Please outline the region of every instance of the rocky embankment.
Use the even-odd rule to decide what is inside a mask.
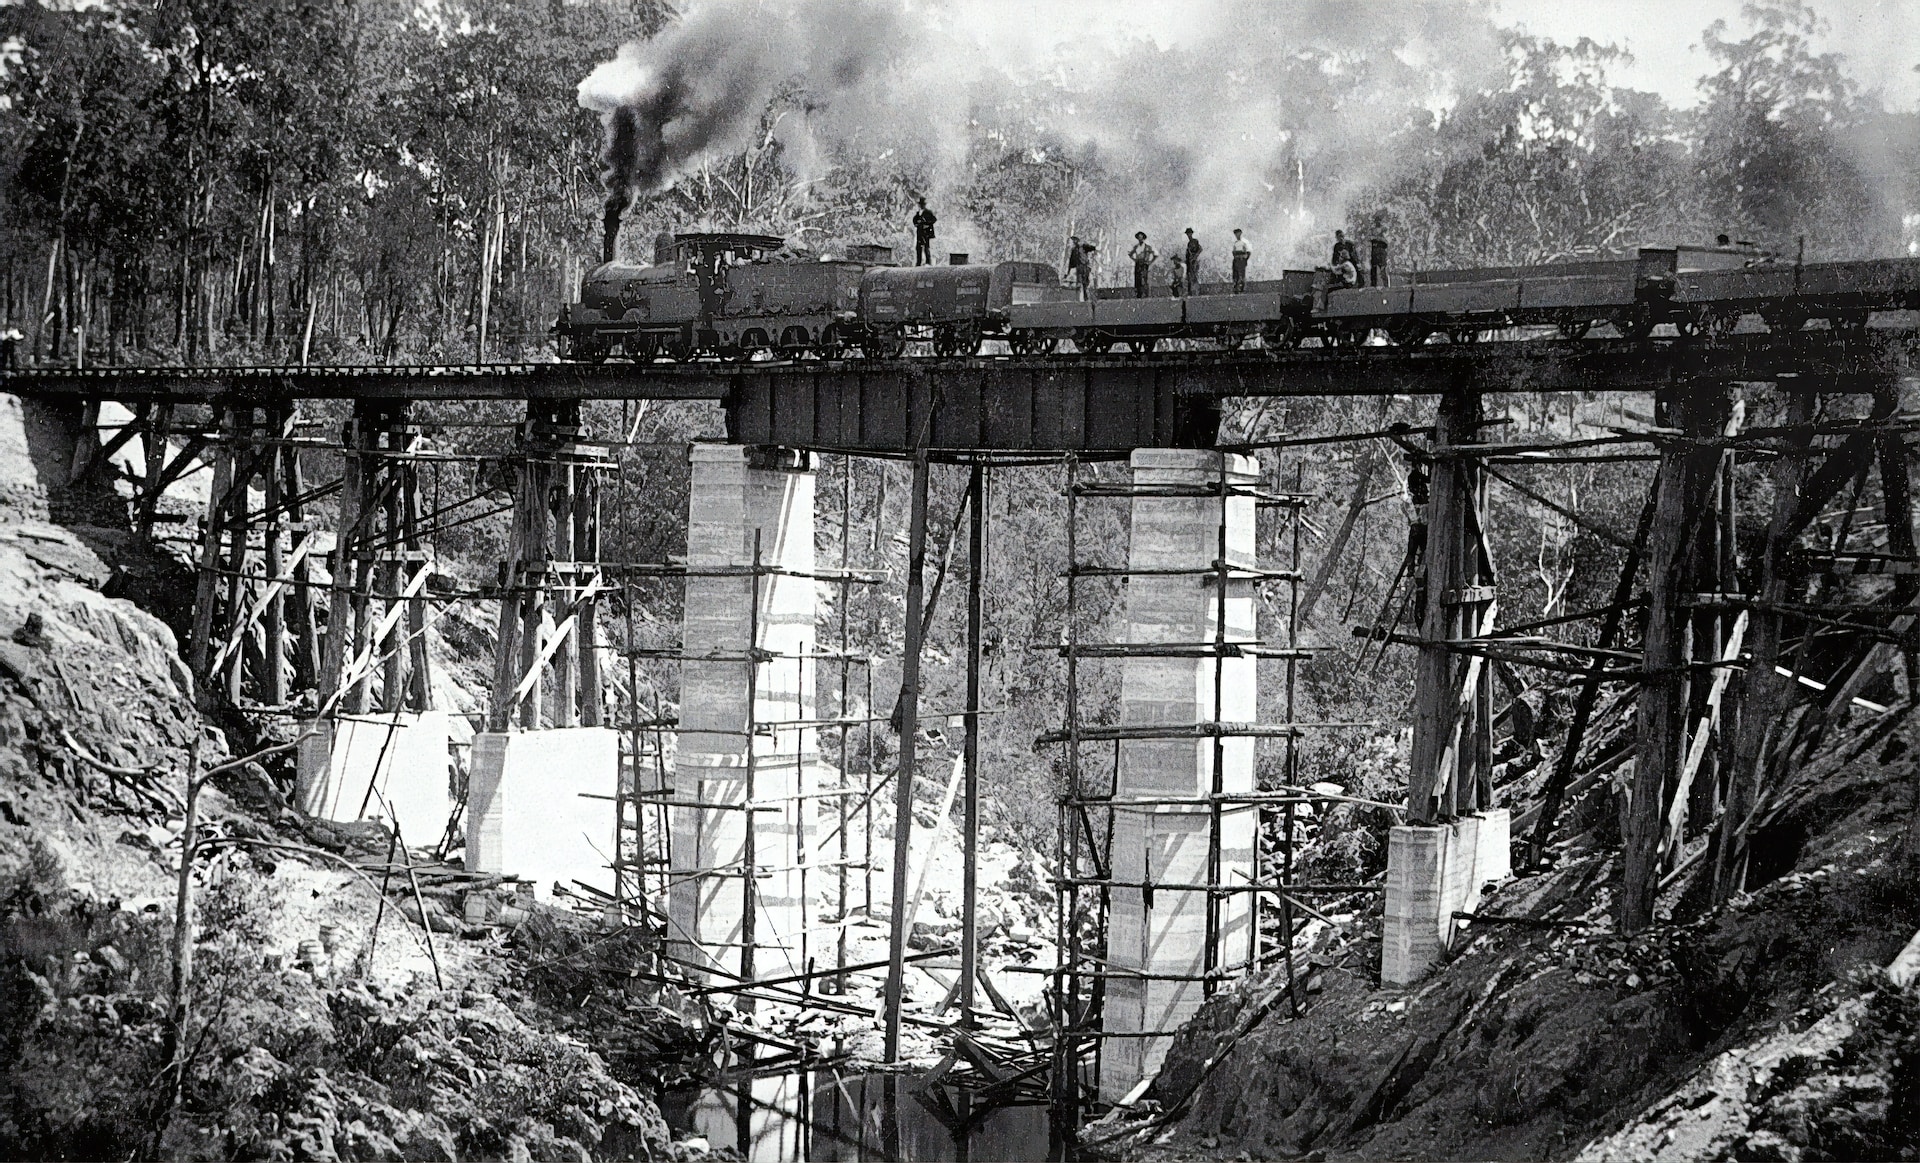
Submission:
[[[1913,1158],[1920,1154],[1920,996],[1883,972],[1920,926],[1920,851],[1913,822],[1920,778],[1906,724],[1864,720],[1803,769],[1763,823],[1777,866],[1755,870],[1762,883],[1718,909],[1705,908],[1704,861],[1662,893],[1661,925],[1628,939],[1611,922],[1613,854],[1590,833],[1560,843],[1548,871],[1511,880],[1481,903],[1480,913],[1512,920],[1473,928],[1450,962],[1408,993],[1378,988],[1378,914],[1332,930],[1320,924],[1296,952],[1299,987],[1290,993],[1283,967],[1216,999],[1184,1033],[1146,1101],[1089,1131],[1107,1157],[1176,1158],[1715,1160]]]
[[[59,450],[72,447],[71,417],[36,413],[0,396],[0,1058],[8,1063],[0,1099],[0,1152],[11,1158],[688,1158],[701,1149],[673,1141],[650,1091],[704,1051],[708,1033],[671,994],[628,975],[650,938],[549,909],[519,910],[515,925],[465,923],[467,883],[382,876],[392,849],[377,824],[332,828],[289,809],[290,757],[283,751],[221,770],[198,800],[199,829],[189,877],[195,920],[185,1025],[172,1020],[176,888],[181,864],[185,778],[197,735],[204,770],[283,740],[285,727],[202,719],[168,623],[191,577],[114,526],[111,493],[89,495]]]

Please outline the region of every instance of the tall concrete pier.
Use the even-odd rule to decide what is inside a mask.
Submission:
[[[1251,723],[1257,716],[1256,660],[1218,644],[1252,642],[1256,635],[1252,577],[1233,574],[1223,592],[1217,561],[1250,570],[1255,560],[1256,463],[1249,457],[1212,451],[1141,449],[1132,454],[1133,490],[1126,607],[1127,642],[1139,652],[1123,662],[1121,721],[1127,725],[1164,727],[1167,737],[1122,741],[1114,798],[1113,877],[1116,884],[1186,886],[1245,884],[1252,875],[1255,813],[1251,806],[1216,808],[1208,797],[1254,790],[1254,740],[1249,737],[1206,738],[1199,725],[1221,722]],[[1205,997],[1204,975],[1245,957],[1249,894],[1217,894],[1211,906],[1203,888],[1113,888],[1109,915],[1106,1032],[1125,1034],[1175,1030],[1195,1012]],[[1104,1100],[1115,1101],[1160,1067],[1170,1037],[1113,1037],[1104,1048],[1099,1086]],[[1218,850],[1209,841],[1217,819]]]
[[[679,739],[674,788],[670,901],[671,937],[691,950],[683,955],[740,976],[785,975],[807,968],[799,866],[804,855],[807,779],[816,730],[793,726],[813,716],[817,584],[813,577],[815,476],[806,453],[784,449],[703,444],[692,447]]]

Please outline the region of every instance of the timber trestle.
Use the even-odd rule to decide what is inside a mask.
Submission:
[[[1614,923],[1625,934],[1659,923],[1687,881],[1720,902],[1774,873],[1782,787],[1814,749],[1857,731],[1866,747],[1919,698],[1920,572],[1910,481],[1913,333],[1751,335],[1112,358],[422,369],[34,369],[0,376],[0,388],[85,412],[90,456],[145,455],[120,481],[133,528],[160,539],[179,521],[180,482],[206,482],[187,661],[204,699],[260,716],[378,726],[376,768],[403,726],[466,717],[448,742],[488,754],[491,804],[465,835],[496,837],[543,787],[513,765],[562,734],[607,761],[605,780],[560,791],[580,860],[552,882],[555,897],[656,930],[667,943],[647,972],[679,976],[702,996],[864,1013],[875,1003],[836,996],[873,988],[897,1050],[902,1023],[943,1027],[970,1072],[1051,1100],[1070,1135],[1088,1111],[1137,1098],[1177,1027],[1227,983],[1259,970],[1289,1013],[1312,1004],[1294,939],[1384,910],[1384,981],[1409,987],[1467,936],[1481,882],[1559,859],[1558,830],[1576,805],[1619,813],[1621,845]],[[982,788],[996,761],[980,750],[989,499],[1023,492],[1061,493],[1061,606],[1044,631],[1066,677],[1062,724],[1036,742],[1057,750],[1054,965],[1042,965],[1050,1046],[998,1060],[982,1046],[1031,1033],[1035,1013],[1001,1013],[969,896],[952,995],[936,1009],[906,1010],[906,968],[950,952],[906,952],[927,865],[909,862],[916,793],[948,792],[935,837],[954,832],[973,876]],[[1367,506],[1404,499],[1407,537],[1359,568],[1383,567],[1387,599],[1350,628],[1361,668],[1391,649],[1411,651],[1406,784],[1369,798],[1308,771],[1319,740],[1380,728],[1312,712],[1314,657],[1348,634],[1308,615]],[[964,706],[922,708],[920,644],[929,628],[929,528],[942,528],[936,473],[965,465],[969,585]],[[1521,610],[1495,509],[1506,502],[1564,523],[1604,556],[1598,605]],[[1385,876],[1322,884],[1301,870],[1298,845],[1333,810],[1371,813],[1390,841]],[[657,490],[632,467],[657,454],[691,481],[686,554],[624,561]],[[1379,397],[1381,422],[1362,431],[1224,432],[1250,416],[1324,394]],[[1346,521],[1329,538],[1301,466],[1327,444],[1371,442]],[[442,620],[493,652],[484,698],[455,708],[433,670]],[[642,400],[706,401],[719,441],[658,447],[636,440]],[[907,595],[897,659],[863,654],[853,594],[896,585]],[[497,572],[463,581],[437,563],[448,532],[486,520],[506,531]],[[455,450],[440,434],[473,420],[446,401],[519,400],[527,409],[484,454]],[[969,732],[962,761],[936,775],[915,724],[954,714]],[[881,495],[910,482],[904,578],[889,570]],[[1566,481],[1631,477],[1630,503],[1599,514]],[[888,960],[863,962],[849,932],[891,910]],[[893,891],[873,816],[893,795]],[[1531,430],[1520,393],[1561,394]],[[1387,495],[1367,483],[1384,457],[1397,465]],[[1548,709],[1565,734],[1533,731]],[[874,687],[897,660],[900,689]],[[679,600],[677,627],[650,619]]]

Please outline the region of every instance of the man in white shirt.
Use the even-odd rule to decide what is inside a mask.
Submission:
[[[1241,229],[1237,228],[1233,230],[1234,239],[1231,250],[1232,266],[1232,289],[1234,293],[1244,292],[1248,265],[1250,260],[1250,245],[1244,237]]]
[[[1147,243],[1147,235],[1143,230],[1135,234],[1136,242],[1128,253],[1134,264],[1134,283],[1135,297],[1143,299],[1150,296],[1149,279],[1151,267],[1157,252]]]

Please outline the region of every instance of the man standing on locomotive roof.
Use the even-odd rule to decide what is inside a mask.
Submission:
[[[1186,282],[1186,293],[1191,296],[1197,294],[1199,279],[1199,258],[1203,249],[1192,228],[1188,226],[1185,230],[1186,239],[1185,252]]]
[[[1083,243],[1077,235],[1070,235],[1066,261],[1067,282],[1078,290],[1080,300],[1085,301],[1089,296],[1092,263],[1090,255],[1097,249],[1092,245]]]
[[[1388,285],[1388,258],[1389,250],[1387,241],[1376,235],[1370,239],[1369,272],[1369,286],[1382,287]]]
[[[1136,298],[1144,299],[1149,296],[1149,280],[1150,268],[1157,254],[1147,241],[1147,234],[1143,231],[1136,231],[1136,242],[1128,253],[1134,264],[1134,289]]]
[[[1234,293],[1241,293],[1245,291],[1246,274],[1250,259],[1250,245],[1244,237],[1241,228],[1235,228],[1233,232],[1234,240],[1232,247],[1232,288]]]
[[[918,208],[911,220],[915,233],[915,266],[931,264],[931,244],[935,236],[935,225],[938,217],[927,207],[925,198],[920,196],[917,200]]]

